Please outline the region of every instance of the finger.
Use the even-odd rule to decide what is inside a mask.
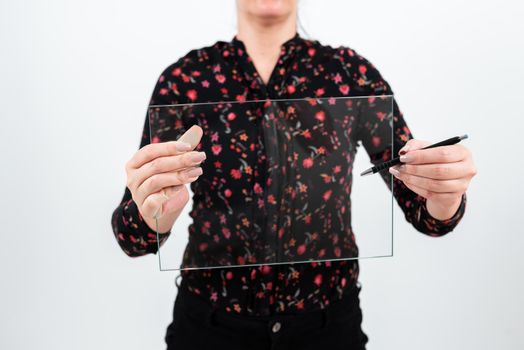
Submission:
[[[136,169],[140,167],[144,164],[156,158],[166,156],[177,155],[185,152],[191,150],[191,145],[187,143],[179,141],[167,141],[169,142],[155,143],[149,144],[143,147],[128,161],[127,165],[129,168]]]
[[[469,154],[467,149],[461,145],[451,145],[447,146],[443,146],[427,149],[421,149],[410,151],[405,154],[400,156],[400,160],[402,163],[417,164],[445,163],[458,162],[465,159]]]
[[[141,205],[141,211],[143,216],[155,218],[160,218],[159,214],[162,210],[163,203],[168,200],[160,193],[158,192],[150,195],[146,197]]]
[[[416,150],[430,145],[431,143],[428,141],[418,140],[414,139],[410,139],[399,151],[399,155],[405,154],[407,152],[411,150]]]
[[[176,209],[183,207],[189,198],[189,191],[181,191],[186,185],[180,185],[178,186],[171,187],[164,189],[168,198],[162,195],[165,200],[162,205],[162,208],[159,213],[157,217],[159,218],[166,214],[166,213],[171,212]]]
[[[464,177],[465,173],[464,164],[463,162],[455,162],[451,163],[445,163],[423,164],[403,164],[395,168],[402,173],[436,179],[443,180],[458,179]]]
[[[433,192],[423,188],[417,186],[412,184],[405,183],[406,187],[407,187],[414,192],[423,197],[427,199],[437,200],[442,201],[450,201],[456,198],[457,197],[457,193],[443,193]]]
[[[167,212],[166,208],[166,203],[170,201],[175,199],[180,191],[184,185],[180,185],[167,188],[165,188],[160,191],[153,193],[146,197],[142,205],[141,210],[144,216],[152,217],[157,219],[161,217]]]
[[[429,191],[441,193],[465,191],[467,188],[467,184],[468,182],[464,179],[460,179],[442,180],[413,175],[406,173],[402,173],[398,171],[394,168],[390,168],[390,172],[398,179],[402,181],[406,184],[410,184]]]
[[[138,201],[144,199],[153,193],[157,192],[164,188],[189,183],[195,181],[202,173],[202,167],[197,166],[178,171],[155,174],[144,181],[135,191],[136,196]]]
[[[179,155],[162,157],[156,158],[140,167],[140,168],[134,171],[130,176],[130,186],[136,188],[142,185],[145,180],[156,174],[181,170],[200,165],[206,157],[205,152],[191,151]]]

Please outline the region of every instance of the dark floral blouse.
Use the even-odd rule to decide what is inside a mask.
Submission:
[[[160,105],[201,102],[238,101],[291,98],[391,95],[392,89],[372,64],[354,50],[343,46],[335,48],[297,35],[282,44],[280,56],[267,85],[263,83],[243,43],[236,36],[229,42],[219,41],[211,46],[193,50],[163,71],[155,86],[150,105]],[[216,307],[234,313],[256,315],[269,315],[277,313],[291,313],[322,308],[343,296],[344,292],[357,284],[359,272],[358,260],[332,261],[206,269],[181,271],[182,280],[189,290],[211,302]],[[193,220],[188,233],[205,232],[215,239],[226,239],[237,231],[241,225],[249,225],[246,219],[238,221],[241,213],[229,216],[217,211],[204,210],[212,206],[219,208],[233,207],[242,211],[242,203],[253,202],[252,196],[262,192],[264,167],[263,146],[259,140],[252,140],[246,135],[256,135],[255,123],[240,122],[241,116],[233,116],[227,122],[232,131],[227,137],[204,127],[204,138],[215,139],[228,137],[230,145],[228,152],[221,152],[216,148],[206,149],[207,159],[202,165],[204,172],[191,186],[194,204],[190,214]],[[122,201],[113,213],[111,221],[114,234],[121,248],[130,256],[135,257],[158,251],[157,234],[143,220],[127,186]],[[453,230],[465,214],[466,195],[452,219],[442,221],[434,218],[428,212],[425,199],[409,189],[400,181],[394,178],[393,194],[405,217],[418,231],[431,236],[441,236]],[[395,101],[393,105],[394,131],[393,149],[395,154],[412,136]],[[372,130],[363,130],[359,136],[373,163],[382,160],[372,157],[367,145],[373,145]],[[146,115],[140,148],[150,143],[149,119]],[[176,126],[182,134],[189,126],[179,120]],[[299,159],[297,164],[314,167],[307,159]],[[254,160],[253,164],[239,163],[241,157]],[[392,177],[383,175],[388,187]],[[244,257],[239,255],[236,262],[245,263]],[[335,200],[327,194],[326,202]],[[161,238],[169,239],[170,231]],[[188,248],[198,251],[202,246]],[[196,149],[202,150],[202,141]]]

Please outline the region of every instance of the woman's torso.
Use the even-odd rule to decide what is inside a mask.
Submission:
[[[350,49],[345,47],[335,48],[302,38],[297,35],[282,45],[281,55],[267,85],[262,82],[241,41],[235,38],[230,42],[220,41],[211,46],[193,51],[164,71],[162,78],[171,89],[162,93],[173,96],[173,103],[209,102],[318,97],[364,96],[385,93],[386,85],[381,79],[375,80],[367,72],[372,71],[370,63]],[[268,178],[264,141],[259,128],[260,120],[255,117],[249,119],[243,115],[229,115],[224,118],[211,121],[199,117],[190,122],[200,124],[204,130],[204,136],[199,148],[207,150],[207,158],[203,165],[204,174],[192,185],[194,204],[190,213],[193,221],[189,228],[190,239],[184,259],[184,265],[191,265],[191,257],[205,252],[210,244],[227,245],[240,234],[260,235],[258,223],[264,214],[262,193]],[[296,312],[323,308],[339,298],[357,283],[359,270],[358,260],[333,261],[205,269],[180,271],[186,285],[191,291],[221,308],[234,313],[260,315]],[[336,176],[340,172],[350,172],[355,148],[348,155],[349,162],[333,169],[329,176]],[[337,207],[336,198],[329,189],[323,197],[326,206]],[[249,263],[247,255],[242,251],[230,258],[240,265]],[[298,195],[307,200],[308,189],[297,189]],[[304,165],[309,159],[296,159],[297,164]],[[300,249],[300,242],[292,242],[293,249]],[[318,171],[313,163],[308,165],[312,172]],[[339,230],[335,224],[329,229]],[[240,123],[236,118],[244,118]],[[351,249],[358,250],[354,244]]]

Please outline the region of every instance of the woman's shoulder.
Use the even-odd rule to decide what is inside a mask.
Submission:
[[[186,51],[186,53],[174,61],[166,65],[164,69],[164,73],[174,73],[175,76],[189,74],[193,71],[197,70],[201,67],[206,66],[213,63],[217,58],[218,53],[225,48],[228,42],[218,41],[210,45],[203,46]]]
[[[221,52],[228,48],[228,42],[222,41],[218,41],[212,44],[188,50],[182,56],[166,65],[160,71],[157,81],[155,93],[162,97],[157,97],[157,100],[163,99],[164,104],[192,102],[197,99],[199,92],[205,85],[209,75],[221,61]]]
[[[321,56],[322,56],[326,59],[329,59],[339,61],[348,65],[354,66],[363,65],[375,68],[372,62],[363,55],[353,47],[348,45],[338,45],[324,44],[318,40],[310,39],[305,40],[307,46],[317,49]]]
[[[324,44],[317,40],[309,40],[311,46],[317,49],[320,54],[319,59],[325,62],[330,62],[333,70],[341,70],[341,75],[349,79],[357,88],[363,92],[371,94],[377,94],[391,92],[388,84],[372,61],[362,54],[352,46],[346,45],[336,45]]]

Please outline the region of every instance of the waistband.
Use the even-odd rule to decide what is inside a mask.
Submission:
[[[353,319],[356,326],[360,327],[361,313],[358,295],[361,287],[355,286],[347,292],[341,300],[334,301],[324,308],[311,311],[299,312],[291,314],[278,314],[267,316],[258,316],[235,314],[213,306],[210,302],[189,291],[183,281],[178,288],[178,292],[174,308],[180,308],[190,317],[195,318],[208,325],[228,328],[243,333],[256,334],[263,337],[268,336],[277,336],[282,333],[297,332],[306,332],[327,327],[334,322]]]

